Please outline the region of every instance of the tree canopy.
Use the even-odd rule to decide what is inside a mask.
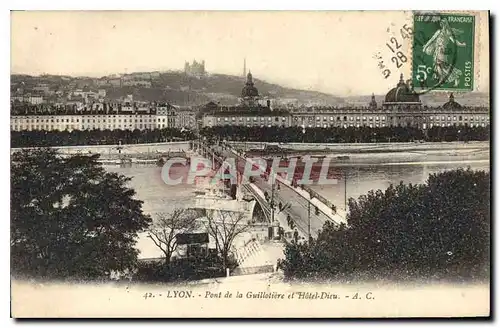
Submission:
[[[459,169],[431,175],[425,184],[420,185],[404,184],[389,187],[386,191],[371,191],[357,200],[349,199],[348,226],[341,225],[340,229],[329,223],[325,224],[317,239],[308,244],[300,245],[293,243],[287,246],[285,252],[285,260],[280,264],[283,268],[286,276],[301,278],[314,276],[323,278],[370,279],[384,278],[397,279],[429,278],[455,280],[482,278],[489,276],[490,226],[490,176],[488,172]]]
[[[425,130],[414,127],[402,127],[398,126],[376,127],[371,128],[367,126],[362,126],[358,127],[350,126],[345,128],[339,127],[309,127],[304,130],[299,126],[292,127],[264,126],[260,127],[256,126],[249,126],[228,125],[222,126],[204,127],[199,133],[210,140],[221,139],[236,141],[269,142],[295,142],[318,143],[347,143],[396,142],[409,142],[417,140],[423,140],[431,142],[452,141],[479,141],[490,140],[489,125],[484,127],[458,126],[441,127],[435,126],[429,129]]]
[[[106,172],[97,161],[98,156],[79,156],[63,157],[51,149],[20,150],[12,155],[11,174],[11,261],[13,274],[17,274],[55,278],[97,278],[105,276],[114,271],[124,271],[131,268],[136,264],[138,252],[135,248],[137,233],[146,229],[152,220],[142,212],[142,201],[134,199],[135,191],[126,186],[130,178],[118,174]]]
[[[172,141],[191,140],[195,138],[191,131],[174,128],[162,128],[164,129],[141,130],[137,129],[131,130],[123,130],[117,129],[111,130],[107,129],[103,130],[81,130],[63,131],[51,130],[53,131],[37,130],[11,131],[11,147],[15,148],[28,147],[47,147],[64,146],[87,145],[110,145],[123,144],[154,143]]]

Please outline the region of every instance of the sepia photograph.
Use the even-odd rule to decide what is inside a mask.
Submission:
[[[11,318],[488,318],[490,314],[491,245],[490,106],[490,12],[480,11],[10,11],[10,268]]]

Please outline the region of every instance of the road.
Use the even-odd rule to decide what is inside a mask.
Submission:
[[[274,188],[274,202],[277,206],[280,202],[284,205],[290,204],[290,207],[284,211],[285,214],[289,214],[302,235],[307,236],[310,230],[311,237],[316,238],[320,229],[322,228],[326,221],[332,221],[325,214],[320,211],[316,214],[315,208],[312,204],[309,209],[310,202],[302,196],[297,193],[289,187],[276,181]],[[236,155],[232,152],[216,146],[212,148],[217,150],[225,159],[234,158],[238,168],[238,172],[243,172],[244,168],[245,162],[241,160],[236,160]],[[267,182],[265,178],[257,176],[256,175],[254,183],[263,193],[267,192],[271,197],[273,188],[271,184]],[[279,190],[276,184],[280,184]],[[286,231],[290,227],[284,227]]]

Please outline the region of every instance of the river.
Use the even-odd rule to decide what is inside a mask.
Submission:
[[[347,188],[344,190],[344,181],[340,179],[338,184],[322,185],[312,185],[313,189],[340,208],[344,208],[344,191],[347,190],[347,196],[356,198],[372,189],[380,189],[384,190],[391,184],[398,184],[401,180],[405,183],[425,183],[429,175],[447,170],[469,167],[474,170],[482,170],[489,171],[490,164],[488,160],[481,159],[477,160],[457,161],[453,156],[448,160],[442,158],[438,161],[428,161],[397,163],[379,163],[379,164],[360,162],[339,165],[338,169],[347,174]],[[196,187],[192,185],[166,185],[161,178],[161,167],[153,166],[138,166],[128,167],[105,167],[109,171],[120,173],[132,178],[129,185],[136,190],[136,198],[144,201],[143,210],[147,213],[153,215],[157,212],[168,212],[177,207],[187,207],[193,203]],[[141,252],[140,257],[144,258],[162,256],[150,240],[143,234],[140,238],[137,246]]]

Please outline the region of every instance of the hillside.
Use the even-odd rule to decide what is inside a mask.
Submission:
[[[152,86],[99,86],[99,82],[117,78],[115,77],[92,78],[88,77],[73,77],[49,75],[39,76],[11,75],[11,90],[14,91],[22,83],[26,89],[39,83],[47,83],[52,90],[70,90],[74,88],[102,88],[107,90],[107,99],[118,99],[132,93],[135,100],[154,101],[165,101],[179,105],[201,105],[213,100],[228,105],[236,103],[246,80],[242,77],[219,74],[211,74],[200,78],[187,76],[182,72],[170,71],[153,74],[147,73],[137,73],[121,76],[126,81],[145,81],[150,82]],[[343,103],[343,99],[332,95],[319,92],[293,89],[270,83],[254,78],[254,83],[262,96],[269,96],[273,98],[279,98],[285,101],[304,103],[327,104],[335,105]]]

